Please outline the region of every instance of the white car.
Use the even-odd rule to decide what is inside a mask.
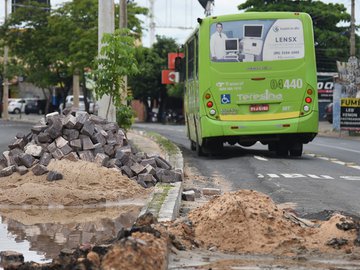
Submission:
[[[23,113],[25,110],[26,101],[25,99],[15,98],[11,98],[13,99],[9,99],[8,108],[8,112],[10,113],[19,114],[21,112]]]
[[[98,104],[88,99],[89,107],[89,113],[97,114],[98,112]],[[68,95],[65,100],[65,108],[71,108],[73,105],[74,96],[72,95]],[[85,111],[85,107],[84,96],[80,95],[82,96],[79,96],[79,111]],[[64,104],[62,102],[59,106],[60,112],[62,112],[64,108]]]

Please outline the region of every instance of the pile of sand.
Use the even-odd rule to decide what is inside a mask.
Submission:
[[[48,181],[45,175],[39,176],[35,176],[31,171],[22,176],[16,173],[8,177],[2,178],[0,182],[0,204],[2,207],[15,206],[56,206],[60,205],[67,206],[79,206],[115,202],[126,199],[137,199],[146,198],[151,191],[142,187],[136,182],[123,175],[118,171],[100,166],[95,163],[83,161],[56,160],[52,160],[48,167],[49,170],[53,170],[63,174],[63,179],[55,181]]]
[[[112,248],[104,257],[101,264],[101,268],[105,270],[118,269],[137,269],[160,270],[165,270],[167,265],[166,261],[167,259],[167,241],[163,238],[156,238],[153,234],[136,232],[132,234],[130,238],[124,239],[120,243],[113,246]]]
[[[194,210],[189,213],[189,219],[191,223],[177,222],[169,227],[169,231],[176,236],[178,240],[183,241],[183,245],[188,247],[196,245],[207,249],[211,248],[227,252],[245,253],[294,255],[306,252],[313,252],[332,253],[336,252],[349,253],[360,252],[360,248],[354,245],[357,234],[355,229],[346,231],[338,229],[336,224],[346,222],[353,223],[352,219],[339,215],[334,215],[329,221],[316,223],[306,222],[310,227],[300,222],[303,226],[291,219],[287,213],[279,208],[269,197],[259,192],[247,190],[242,190],[235,192],[227,193]],[[340,246],[326,244],[334,238],[348,240],[348,243]]]

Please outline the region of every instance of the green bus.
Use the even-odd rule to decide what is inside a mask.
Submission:
[[[313,140],[318,131],[318,111],[316,67],[312,21],[307,13],[279,12],[251,12],[240,14],[217,16],[198,19],[199,25],[184,44],[185,55],[180,70],[185,89],[184,100],[184,113],[188,137],[191,143],[191,147],[199,156],[214,153],[221,153],[224,143],[252,146],[259,141],[278,155],[302,156],[303,145]]]

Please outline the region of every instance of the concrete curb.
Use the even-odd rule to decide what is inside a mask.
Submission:
[[[143,208],[139,215],[145,214],[146,212],[150,212],[157,218],[159,222],[164,222],[173,220],[177,218],[179,211],[181,202],[182,186],[182,182],[176,182],[174,183],[160,183],[155,186],[155,189],[147,204]],[[155,142],[165,154],[163,158],[171,164],[172,168],[181,172],[183,177],[183,169],[184,165],[182,153],[178,147],[167,139],[159,134],[155,133],[154,132],[152,136],[144,131],[133,130],[129,131],[141,136],[142,136]],[[166,141],[166,143],[171,145],[172,151],[170,151],[160,142],[163,142]],[[135,144],[135,147],[142,151],[142,146],[139,144]]]
[[[19,114],[9,114],[9,121],[13,121],[24,122],[36,124],[37,123],[43,118],[45,118],[45,115],[30,115],[32,114],[27,115],[23,113],[21,115]]]

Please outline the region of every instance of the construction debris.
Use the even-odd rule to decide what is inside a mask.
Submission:
[[[81,160],[90,162],[94,162],[104,167],[116,169],[124,175],[136,181],[142,186],[146,188],[154,186],[158,182],[172,183],[173,182],[182,181],[182,173],[172,169],[171,165],[160,156],[149,156],[142,152],[134,153],[127,139],[125,131],[119,127],[117,123],[110,122],[98,116],[90,115],[86,112],[76,111],[71,111],[64,115],[53,113],[49,114],[37,124],[33,126],[30,133],[26,134],[17,134],[12,143],[8,146],[9,150],[4,152],[0,157],[0,177],[7,177],[14,173],[25,174],[30,170],[36,175],[49,174],[48,179],[50,181],[62,179],[60,175],[49,171],[47,167],[52,159],[58,160],[67,159],[73,161]]]

